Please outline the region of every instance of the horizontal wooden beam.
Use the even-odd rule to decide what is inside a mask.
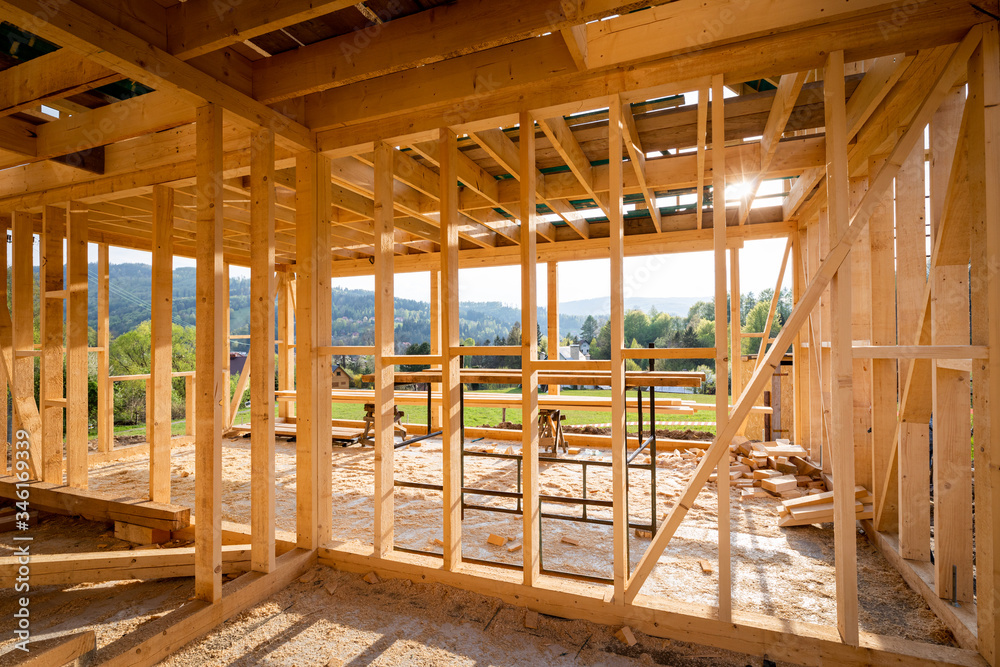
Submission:
[[[328,0],[320,3],[315,0],[284,0],[278,3],[271,0],[240,0],[236,2],[221,3],[210,0],[193,0],[168,7],[166,20],[168,49],[172,55],[184,60],[205,54],[282,28],[314,19],[355,5],[354,0]]]
[[[270,128],[288,145],[309,150],[315,149],[315,136],[309,129],[206,73],[74,2],[65,0],[52,12],[42,0],[3,0],[0,4],[8,20],[22,28],[70,49],[107,68],[159,90],[170,91],[192,106],[199,106],[204,102],[213,103],[232,113],[237,121],[248,126],[262,126]]]
[[[679,54],[623,68],[580,72],[562,44],[548,46],[547,39],[561,40],[558,34],[456,58],[409,72],[392,74],[306,98],[308,124],[318,130],[319,148],[324,151],[370,151],[372,142],[385,136],[422,141],[430,139],[443,120],[460,134],[516,124],[518,111],[530,111],[537,117],[549,118],[604,107],[608,94],[620,94],[629,102],[697,90],[704,77],[724,71],[727,84],[824,67],[824,53],[841,49],[849,62],[959,41],[971,26],[984,21],[987,17],[959,0],[922,5],[898,30],[885,31],[882,26],[895,24],[894,14],[899,11],[890,4],[874,14],[854,16],[736,42],[720,49],[691,48],[686,42]],[[468,76],[468,71],[504,71],[487,85],[482,78]],[[662,52],[662,39],[653,40]],[[800,45],[811,44],[806,52]]]
[[[713,348],[626,348],[622,351],[624,359],[714,359],[716,350]]]
[[[167,549],[48,554],[31,555],[31,584],[38,586],[69,586],[84,583],[97,583],[113,581],[148,580],[194,576],[194,547],[180,547]],[[223,546],[223,574],[250,571],[250,545]],[[19,566],[18,557],[0,557],[0,586],[13,587]]]
[[[625,256],[641,256],[680,252],[697,252],[711,249],[711,226],[700,230],[690,229],[666,231],[662,233],[625,234]],[[539,262],[606,258],[608,254],[606,230],[603,235],[588,239],[564,240],[538,245]],[[734,227],[736,210],[731,214],[727,240],[727,248],[741,248],[745,240],[785,238],[794,227],[787,222],[767,222]],[[461,268],[517,265],[519,261],[518,246],[510,245],[487,249],[472,249],[460,251],[459,260]],[[397,274],[433,270],[440,262],[439,252],[397,257],[393,266]],[[366,260],[338,260],[333,263],[333,276],[372,275],[373,266]],[[695,226],[693,213],[688,216],[691,227]],[[712,219],[706,214],[706,223]],[[755,209],[756,213],[768,209]]]
[[[375,30],[365,31],[362,42],[356,33],[348,33],[257,61],[254,66],[254,91],[259,100],[271,103],[427,65],[552,32],[623,11],[635,5],[621,0],[569,3],[556,0],[525,2],[518,0],[465,0],[459,3],[446,3],[406,16],[392,16],[392,3],[386,13],[389,19]],[[498,72],[482,72],[483,85],[488,86]],[[254,0],[253,4],[272,4],[263,0]],[[654,0],[643,4],[657,4],[664,0]]]
[[[71,50],[60,49],[0,71],[0,116],[5,116],[29,109],[49,100],[67,97],[122,79],[122,75]]]
[[[906,345],[886,346],[856,345],[852,347],[854,358],[889,359],[985,359],[989,357],[989,348],[984,346],[958,345]]]

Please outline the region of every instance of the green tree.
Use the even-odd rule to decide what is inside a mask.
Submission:
[[[649,336],[649,331],[650,319],[645,313],[637,309],[627,311],[624,317],[624,332],[625,340],[633,339],[638,341],[640,347],[645,345],[648,341],[653,340]]]
[[[580,339],[582,340],[589,341],[593,339],[598,331],[598,322],[592,315],[588,315],[581,328],[580,333]]]
[[[769,301],[760,301],[750,310],[742,329],[744,333],[762,333],[765,327],[770,305]],[[744,354],[757,354],[760,348],[762,339],[757,337],[743,339],[742,348]],[[769,335],[774,336],[780,331],[781,325],[780,316],[776,314],[773,320]]]

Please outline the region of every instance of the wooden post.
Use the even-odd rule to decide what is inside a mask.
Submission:
[[[923,323],[925,290],[927,281],[925,197],[925,150],[921,141],[903,164],[895,180],[896,256],[896,308],[899,344],[908,345],[918,342]],[[929,425],[926,419],[922,422],[910,421],[904,417],[899,423],[899,437],[897,457],[897,503],[900,555],[904,558],[928,562],[931,558],[930,545],[930,522]],[[898,375],[901,392],[913,361],[904,359],[899,361]]]
[[[185,376],[185,435],[193,437],[196,435],[196,376]]]
[[[831,320],[831,357],[832,377],[831,444],[833,448],[835,549],[837,607],[837,626],[843,641],[853,647],[859,644],[854,481],[855,472],[854,461],[852,338],[851,325],[851,262],[845,260],[830,282]],[[846,126],[844,55],[841,50],[827,55],[824,85],[824,103],[827,138],[827,174],[829,210],[830,242],[831,247],[845,234],[850,225],[849,191]]]
[[[42,351],[41,361],[39,399],[42,416],[42,469],[43,481],[59,484],[63,483],[63,408],[64,390],[63,373],[64,359],[63,348],[64,282],[63,239],[65,234],[66,210],[48,205],[43,211],[43,231],[41,243],[40,308],[41,325],[40,332]]]
[[[835,375],[832,363],[832,350],[830,346],[832,339],[832,320],[834,315],[832,308],[832,279],[831,286],[824,291],[820,307],[820,353],[822,384],[823,411],[826,419],[827,429],[823,449],[823,472],[833,474],[833,431],[832,422],[834,418],[833,407],[833,388],[835,384]],[[819,258],[825,258],[831,250],[831,225],[829,208],[825,206],[819,212],[818,225],[819,231],[818,238]]]
[[[558,263],[550,261],[547,265],[547,321],[548,359],[559,360],[559,334],[558,284]],[[560,385],[548,385],[548,395],[558,395],[560,391]]]
[[[810,312],[806,333],[809,344],[809,422],[810,456],[817,462],[823,462],[824,445],[826,432],[825,428],[826,422],[824,411],[822,367],[821,320],[822,314],[820,306],[814,306]],[[806,285],[812,279],[819,264],[819,253],[818,236],[820,232],[818,220],[805,230],[806,245],[804,254],[807,261],[806,274]]]
[[[971,341],[973,345],[990,345],[990,359],[973,362],[973,399],[975,442],[976,589],[978,642],[980,651],[990,664],[996,666],[1000,657],[1000,579],[997,556],[1000,545],[1000,465],[1000,413],[1000,400],[989,400],[1000,395],[1000,355],[991,352],[1000,349],[1000,256],[1000,194],[993,185],[1000,181],[1000,151],[996,139],[1000,133],[1000,35],[997,23],[985,24],[982,44],[972,57],[969,70],[968,135],[969,184],[971,223],[971,299],[976,317],[972,318]]]
[[[458,184],[457,167],[459,158],[456,133],[449,128],[442,128],[439,133],[439,151],[441,207],[440,230],[441,270],[431,272],[432,305],[435,292],[439,292],[437,314],[440,320],[437,341],[432,334],[432,345],[437,342],[443,354],[441,394],[442,399],[443,516],[444,568],[455,571],[462,563],[462,507],[461,478],[462,454],[460,400],[460,370],[458,354],[460,346],[458,260],[459,239]]]
[[[323,412],[321,403],[330,404],[331,382],[321,384],[320,357],[316,348],[330,343],[328,334],[325,342],[320,339],[319,321],[322,317],[322,275],[329,282],[329,267],[320,267],[322,238],[327,239],[331,210],[330,199],[331,187],[330,160],[320,154],[310,152],[298,154],[296,161],[296,251],[297,291],[294,295],[295,305],[295,360],[299,370],[294,375],[296,386],[296,499],[297,543],[300,548],[314,549],[319,546],[319,527],[322,520],[329,526],[329,517],[320,518],[320,487],[319,483],[321,450],[331,448],[329,410],[324,422],[320,416]],[[326,476],[331,475],[329,466],[321,472]],[[329,356],[322,355],[328,368]]]
[[[274,226],[275,204],[274,181],[274,134],[270,129],[262,128],[254,132],[251,138],[250,198],[251,250],[250,346],[249,351],[251,412],[251,566],[254,571],[269,573],[275,566],[275,535],[274,402],[275,339],[274,296],[275,233]]]
[[[713,169],[713,243],[716,311],[715,330],[716,366],[716,431],[719,435],[729,422],[729,351],[727,347],[727,331],[725,309],[727,291],[726,278],[726,210],[725,137],[724,88],[722,75],[714,75],[712,82],[712,147]],[[729,623],[732,617],[732,574],[730,532],[730,494],[729,457],[725,456],[718,465],[717,474],[718,505],[719,619]],[[733,373],[734,383],[733,395],[737,396],[736,387],[739,366],[735,364]],[[738,304],[740,298],[734,297],[734,301]]]
[[[732,371],[732,383],[731,394],[735,397],[740,395],[743,386],[742,371],[741,303],[739,248],[730,248],[729,253],[730,285],[729,293],[730,305],[730,367]],[[759,350],[759,356],[764,355],[768,332],[765,332],[765,336],[761,340],[761,346]]]
[[[809,398],[811,349],[807,350],[804,346],[808,340],[808,326],[798,333],[793,349],[793,434],[794,442],[812,452],[811,428]],[[793,307],[798,303],[807,280],[806,275],[805,257],[807,238],[806,230],[797,230],[794,234],[792,254],[793,266],[793,284],[792,291]]]
[[[110,340],[109,315],[109,247],[105,242],[98,245],[97,290],[97,344],[99,348],[97,355],[98,403],[97,417],[98,452],[109,452],[113,449],[114,437],[114,412],[112,383],[109,378]],[[186,419],[193,431],[193,410]]]
[[[33,283],[33,247],[34,241],[31,216],[25,212],[15,211],[12,217],[12,330],[13,346],[15,350],[33,350]],[[34,357],[14,357],[14,380],[11,393],[19,397],[30,397],[34,402]],[[34,479],[42,479],[42,437],[31,437],[29,462],[31,474]],[[24,429],[23,421],[15,416],[14,429]]]
[[[174,194],[172,189],[158,184],[153,189],[153,224],[151,348],[151,402],[152,414],[147,416],[147,422],[152,424],[152,438],[150,442],[150,499],[155,502],[169,503],[171,498],[170,455],[172,392],[172,281]]]
[[[970,423],[967,412],[970,401],[968,372],[944,367],[932,361],[932,398],[934,426],[933,464],[934,512],[934,556],[936,593],[943,598],[971,602],[973,598],[973,559],[972,484],[970,458]],[[968,344],[969,338],[969,290],[967,265],[931,266],[932,344]],[[957,589],[953,587],[953,579],[957,579]]]
[[[973,601],[973,555],[972,480],[970,453],[971,426],[966,410],[970,404],[970,376],[967,371],[946,367],[935,361],[931,363],[933,434],[934,543],[935,589],[939,597],[966,602]],[[931,301],[931,344],[968,344],[970,339],[968,254],[962,252],[953,257],[934,256],[930,269]],[[963,86],[949,92],[930,124],[931,149],[930,180],[931,241],[933,246],[942,234],[947,195],[964,196],[964,192],[949,192],[953,169],[957,164],[956,150],[964,150],[964,142],[960,136],[965,98]],[[969,217],[951,220],[952,233],[965,232]]]
[[[293,389],[294,350],[291,346],[293,342],[294,332],[294,313],[292,303],[292,283],[294,274],[283,272],[279,278],[277,306],[278,345],[277,368],[277,385],[279,390],[286,391]],[[277,407],[277,415],[279,420],[285,420],[294,414],[292,407],[293,403],[289,401],[279,401]]]
[[[895,265],[893,214],[892,205],[888,203],[875,209],[869,223],[869,289],[871,345],[893,345],[896,341],[896,310],[889,306],[894,303]],[[896,359],[873,359],[870,363],[871,389],[871,489],[876,498],[876,507],[886,478],[890,473],[889,468],[897,419],[897,374]],[[894,513],[883,515],[882,530],[889,529],[895,533],[897,523]],[[881,168],[883,160],[871,160],[869,170],[873,175]]]
[[[222,596],[221,526],[223,397],[224,365],[229,362],[224,349],[226,334],[221,304],[225,287],[223,279],[223,196],[222,177],[223,141],[222,108],[209,104],[197,109],[196,203],[197,245],[196,325],[197,419],[195,450],[196,457],[195,506],[195,597],[210,602],[218,602]]]
[[[625,391],[624,326],[624,224],[622,209],[623,200],[622,103],[618,97],[613,97],[609,104],[609,247],[610,269],[610,329],[612,408],[611,412],[612,448],[613,554],[614,601],[619,607],[625,604],[625,590],[630,570],[628,542],[629,536],[627,494],[627,408]]]
[[[145,392],[144,396],[145,400],[145,440],[147,445],[151,446],[153,441],[153,424],[152,419],[153,411],[153,386],[152,375],[145,378]]]
[[[536,238],[537,220],[536,208],[537,198],[537,182],[535,122],[530,113],[521,111],[519,120],[520,215],[521,325],[522,399],[523,519],[523,580],[525,585],[532,586],[536,584],[540,573],[540,519],[538,450],[539,446],[538,417],[537,326],[536,266],[537,258]]]
[[[67,251],[67,285],[68,301],[66,313],[66,396],[67,400],[66,429],[66,458],[67,480],[69,486],[86,489],[88,484],[87,454],[88,446],[88,215],[87,206],[71,201],[68,208]]]
[[[5,474],[11,474],[13,470],[13,455],[14,449],[12,444],[15,440],[12,436],[13,432],[8,421],[8,408],[10,404],[8,398],[8,389],[12,390],[12,384],[4,377],[0,382],[1,387],[0,392],[0,401],[2,401],[2,409],[0,409],[0,470]],[[2,306],[8,307],[7,299],[11,294],[9,287],[8,268],[6,256],[0,268],[0,277],[5,286],[7,296]],[[12,348],[9,352],[9,358],[13,361],[15,357]],[[6,223],[7,229],[12,228],[9,219]],[[3,355],[8,359],[8,350],[3,350]],[[12,367],[9,372],[12,379],[14,371]],[[10,341],[13,342],[13,334]]]
[[[871,430],[872,386],[871,359],[857,358],[852,360],[852,389],[854,446],[855,484],[871,489],[873,485],[872,468],[873,460]],[[852,250],[850,258],[851,264],[851,340],[871,340],[871,325],[872,311],[871,302],[870,224],[861,233]],[[868,186],[867,177],[849,179],[849,206],[852,211],[865,195]],[[878,217],[882,207],[878,207],[871,217]],[[874,175],[878,170],[869,172]]]
[[[319,546],[332,540],[333,505],[332,500],[332,441],[327,430],[332,421],[332,378],[331,356],[314,349],[311,362],[315,368],[316,384],[317,464],[317,536]],[[315,274],[316,306],[315,339],[317,347],[330,345],[332,341],[331,228],[332,207],[331,200],[331,162],[324,156],[319,156],[317,174],[317,201],[319,214],[315,238]]]
[[[223,261],[223,290],[221,297],[223,320],[223,329],[224,363],[222,371],[222,382],[223,402],[222,409],[224,429],[231,423],[230,413],[231,409],[231,381],[230,358],[232,349],[231,340],[230,281],[230,263]]]
[[[392,552],[394,540],[394,366],[383,359],[395,353],[394,338],[394,257],[393,146],[380,142],[375,146],[374,224],[375,246],[375,375],[374,389],[375,417],[374,425],[375,489],[375,551],[382,557]]]
[[[430,349],[432,355],[440,355],[444,349],[444,354],[448,353],[446,344],[443,348],[442,299],[442,270],[434,269],[429,272],[430,286]],[[430,430],[441,430],[444,409],[443,402],[432,406]],[[441,393],[442,389],[442,383],[432,383],[432,392]],[[433,365],[432,368],[442,368],[438,365]],[[442,245],[442,263],[444,251]],[[442,222],[442,230],[445,222]]]

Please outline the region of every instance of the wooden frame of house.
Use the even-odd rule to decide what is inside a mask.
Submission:
[[[989,350],[1000,345],[1000,15],[996,2],[847,0],[651,0],[460,0],[450,4],[352,1],[0,0],[0,19],[59,48],[0,70],[0,219],[13,234],[12,309],[0,309],[2,364],[22,441],[31,449],[29,476],[87,499],[87,354],[100,355],[100,457],[112,457],[108,371],[108,246],[152,251],[153,285],[149,501],[170,503],[171,256],[197,259],[197,369],[192,384],[197,491],[193,548],[177,555],[143,552],[145,573],[190,567],[198,599],[155,621],[160,631],[110,661],[117,665],[150,665],[279,589],[315,563],[472,589],[549,614],[632,626],[652,635],[741,650],[801,664],[997,664],[1000,635],[1000,434],[1000,371]],[[711,250],[717,303],[737,294],[740,249],[748,240],[788,239],[780,264],[794,279],[794,310],[745,385],[734,379],[732,407],[717,395],[717,437],[635,568],[626,561],[624,361],[697,356],[715,359],[720,378],[741,349],[720,315],[714,349],[632,350],[623,339],[624,257]],[[719,503],[719,595],[714,607],[686,605],[642,593],[644,582],[715,469],[720,497],[728,499],[728,446],[786,350],[795,358],[794,436],[833,476],[838,624],[826,627],[733,611],[729,502]],[[538,372],[557,369],[611,371],[614,508],[614,584],[611,590],[539,574]],[[459,472],[459,355],[521,355],[523,370],[523,567],[519,572],[463,562]],[[536,331],[536,263],[549,264],[549,304],[556,304],[558,262],[610,257],[611,361],[540,361],[534,335],[512,348],[459,349],[458,268],[520,266],[524,332]],[[393,366],[418,362],[442,369],[443,558],[393,550]],[[369,545],[333,543],[329,444],[331,356],[375,354],[375,518]],[[229,413],[225,276],[230,265],[250,266],[253,322],[274,322],[277,295],[278,327],[250,326],[250,374],[253,519],[243,534],[221,528],[221,444]],[[875,495],[875,519],[863,523],[868,536],[953,631],[960,649],[859,633],[854,485]],[[295,391],[297,529],[294,544],[276,540],[274,525],[274,345],[280,389]],[[376,298],[374,347],[330,346],[330,278],[374,274]],[[416,357],[394,353],[393,280],[408,271],[432,273],[432,355]],[[87,343],[87,243],[99,245],[98,345]],[[41,254],[41,345],[32,345],[32,244],[38,234]],[[223,572],[241,544],[249,544],[250,572],[223,585]],[[125,79],[153,90],[121,100],[94,91]],[[779,204],[753,206],[758,185],[788,179]],[[727,182],[749,184],[740,204],[715,215]],[[928,425],[934,419],[934,534],[932,542]],[[111,561],[93,577],[123,578],[140,564]],[[969,400],[975,413],[975,501],[970,450]],[[34,356],[41,363],[41,398],[31,395]],[[661,199],[694,195],[693,203],[667,208]],[[65,564],[93,560],[95,554],[65,554]],[[549,338],[557,341],[557,308],[551,307]],[[39,113],[42,104],[65,113],[57,119]]]

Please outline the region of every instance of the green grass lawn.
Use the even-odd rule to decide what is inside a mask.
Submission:
[[[502,421],[502,410],[497,408],[468,407],[465,412],[465,424],[470,427],[493,426]],[[611,418],[610,411],[594,410],[567,410],[564,425],[608,424]],[[363,404],[332,403],[332,419],[361,420],[364,416]],[[657,423],[684,421],[714,421],[715,411],[699,410],[690,415],[676,415],[658,414]],[[405,414],[403,421],[407,423],[426,425],[426,408],[421,405],[408,405],[401,407]],[[693,394],[670,394],[657,392],[659,398],[677,398],[703,404],[714,404],[715,395]],[[115,425],[115,434],[121,436],[145,434],[145,424],[133,425]],[[564,390],[560,393],[567,396],[589,396],[610,397],[610,390]],[[507,420],[516,423],[521,423],[521,411],[517,408],[507,408]],[[171,435],[185,434],[185,419],[172,422]],[[241,408],[234,423],[245,423],[249,421],[249,408]],[[714,431],[714,426],[677,426],[682,429]],[[648,430],[648,395],[644,393],[644,419]],[[638,414],[631,410],[627,416],[627,422],[638,422]],[[493,390],[497,393],[520,394],[519,387],[506,390]],[[96,430],[92,430],[89,437],[96,437]],[[630,391],[629,398],[635,397],[635,391]]]

